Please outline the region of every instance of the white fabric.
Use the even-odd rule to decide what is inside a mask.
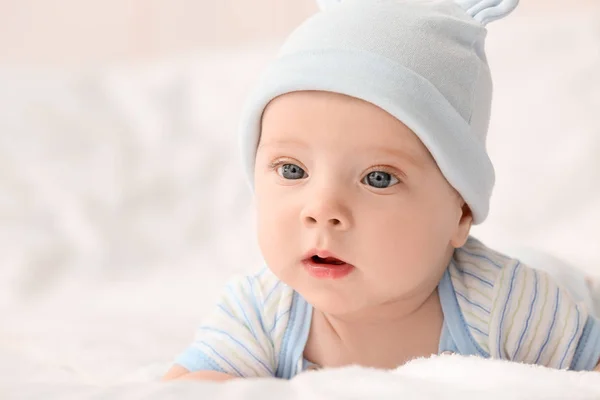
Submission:
[[[166,384],[129,382],[116,386],[99,388],[75,383],[60,382],[23,386],[12,383],[0,385],[0,394],[9,399],[86,399],[108,398],[116,400],[123,399],[155,399],[174,398],[183,400],[200,398],[221,399],[275,400],[291,398],[313,400],[370,399],[386,399],[407,398],[413,400],[461,399],[510,400],[591,400],[600,397],[600,373],[578,373],[554,370],[541,367],[509,363],[496,360],[483,360],[475,357],[449,356],[440,356],[435,358],[415,360],[393,372],[386,372],[354,367],[301,374],[289,382],[264,378],[231,381],[224,384],[201,382],[174,382]]]
[[[0,399],[81,399],[96,393],[98,398],[249,398],[268,393],[279,399],[294,391],[298,398],[316,399],[315,392],[332,391],[338,395],[393,390],[413,399],[440,398],[478,399],[509,398],[586,398],[585,393],[600,388],[596,373],[568,373],[501,363],[447,357],[405,366],[406,379],[373,371],[317,373],[288,384],[265,381],[237,383],[227,389],[205,384],[150,385],[191,339],[191,334],[233,273],[246,273],[259,269],[260,261],[253,234],[251,200],[242,172],[232,155],[236,153],[235,131],[242,100],[277,46],[272,45],[153,64],[85,73],[74,71],[0,71]],[[600,274],[600,174],[598,114],[600,107],[600,40],[596,33],[600,7],[589,10],[563,10],[559,15],[516,13],[497,27],[488,40],[488,56],[495,73],[496,97],[487,145],[497,170],[497,183],[488,220],[473,233],[490,246],[502,250],[523,246],[558,257],[591,274]],[[236,394],[229,396],[209,396],[217,390]],[[341,384],[331,389],[332,378]]]

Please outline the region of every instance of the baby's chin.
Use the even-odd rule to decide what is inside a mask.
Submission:
[[[366,304],[360,304],[355,300],[342,298],[331,293],[324,294],[320,293],[319,294],[311,293],[305,295],[299,292],[310,305],[316,310],[325,314],[342,318],[342,317],[355,315],[361,313],[361,311],[366,309]]]
[[[330,285],[320,285],[313,282],[296,282],[288,285],[301,295],[313,308],[325,314],[349,320],[370,320],[376,314],[385,313],[403,313],[407,306],[412,307],[415,291],[405,292],[400,289],[383,285],[376,287],[371,286],[359,280],[354,281],[346,281],[330,282]]]
[[[329,287],[325,286],[313,284],[309,283],[289,285],[295,290],[315,309],[323,313],[339,317],[357,314],[373,305],[369,300],[368,291],[364,289],[358,290],[355,285],[348,282],[337,282]]]

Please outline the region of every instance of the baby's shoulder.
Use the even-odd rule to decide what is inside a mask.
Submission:
[[[276,319],[280,318],[290,310],[294,292],[294,290],[276,277],[267,267],[257,273],[252,275],[239,275],[234,277],[228,282],[225,292],[225,297],[228,297],[239,306],[249,309],[248,311],[260,317],[261,320],[269,325],[273,324]]]
[[[489,345],[490,331],[503,309],[502,305],[506,303],[506,298],[513,297],[515,294],[520,297],[535,289],[535,282],[530,275],[533,271],[518,260],[491,249],[475,238],[470,237],[465,245],[455,251],[448,269],[453,291],[452,297],[455,297],[461,317],[473,337],[483,351],[489,354],[490,350]],[[514,281],[519,283],[517,288]]]
[[[517,295],[522,296],[527,293],[531,293],[539,289],[541,284],[547,289],[557,290],[562,288],[563,283],[557,281],[556,274],[549,272],[543,265],[534,267],[525,264],[520,259],[511,257],[488,247],[475,238],[470,237],[465,245],[455,251],[448,268],[453,286],[457,294],[461,307],[473,307],[474,302],[491,312],[495,303],[501,298]]]
[[[519,259],[510,257],[490,249],[475,239],[470,239],[463,248],[456,251],[448,270],[460,310],[460,315],[471,336],[480,348],[491,357],[542,365],[555,368],[568,368],[590,370],[596,365],[600,356],[600,326],[595,318],[590,318],[590,307],[575,295],[573,288],[556,273],[570,268],[567,264],[559,266],[554,270],[543,265],[527,266]]]
[[[516,286],[527,291],[534,290],[540,286],[540,281],[544,281],[544,288],[548,287],[555,290],[562,290],[575,297],[577,301],[582,300],[575,295],[585,284],[585,278],[583,274],[563,263],[549,263],[550,257],[543,258],[537,257],[538,262],[531,265],[526,263],[520,258],[515,258],[501,253],[488,247],[475,238],[470,237],[465,245],[455,251],[450,264],[449,269],[453,285],[469,294],[484,292],[490,299],[506,292],[505,295],[514,294]],[[578,286],[573,285],[575,281]]]
[[[493,286],[502,275],[505,270],[518,263],[519,261],[488,247],[478,240],[470,236],[464,246],[455,250],[449,268],[452,275],[453,282],[458,282],[462,285],[478,287],[482,285],[488,287]]]
[[[455,250],[448,268],[452,284],[461,308],[470,308],[475,307],[485,314],[490,310],[492,304],[494,292],[505,277],[520,262],[490,248],[471,236],[464,246]]]

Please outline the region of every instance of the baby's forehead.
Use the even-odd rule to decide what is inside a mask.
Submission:
[[[291,135],[297,133],[305,135],[307,130],[316,131],[338,130],[342,129],[348,132],[363,131],[368,135],[373,136],[379,133],[397,133],[402,136],[406,136],[406,140],[420,143],[418,137],[404,123],[376,105],[358,98],[343,94],[321,91],[299,91],[285,94],[274,99],[266,107],[262,117],[262,133],[270,133],[271,129],[277,133]]]
[[[318,145],[324,142],[343,145],[350,144],[358,151],[379,148],[400,149],[405,153],[414,154],[414,156],[433,160],[427,148],[409,127],[377,105],[348,95],[323,91],[303,91],[288,93],[272,100],[264,110],[259,145],[288,144]]]
[[[265,113],[275,105],[280,104],[280,107],[286,106],[296,106],[311,103],[318,103],[322,104],[327,103],[330,105],[352,105],[356,107],[367,107],[372,104],[362,99],[342,93],[320,90],[303,90],[301,91],[294,91],[278,96],[271,100],[265,108]]]

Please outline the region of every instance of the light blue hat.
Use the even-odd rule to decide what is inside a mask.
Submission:
[[[487,153],[485,144],[491,108],[492,83],[484,48],[487,23],[506,16],[517,6],[519,0],[317,0],[322,10],[307,20],[291,34],[249,98],[241,116],[240,131],[243,163],[252,183],[255,157],[260,135],[262,114],[268,103],[278,96],[294,91],[315,90],[344,94],[372,103],[399,119],[415,133],[431,153],[448,182],[459,192],[472,211],[476,225],[484,221],[488,214],[490,199],[495,179],[494,169]]]

